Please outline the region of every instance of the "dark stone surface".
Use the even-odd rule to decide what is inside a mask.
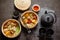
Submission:
[[[30,35],[28,33],[28,35],[23,31],[20,33],[22,34],[17,37],[18,38],[11,39],[4,37],[1,32],[1,26],[4,21],[8,19],[12,18],[12,15],[15,10],[14,7],[14,0],[0,0],[0,40],[39,40],[36,34],[39,34],[37,33],[38,29],[37,28],[35,29],[34,30]],[[32,4],[30,8],[28,9],[31,10],[32,5],[37,3],[38,4],[42,7],[40,8],[46,8],[54,10],[56,15],[57,15],[57,22],[53,25],[53,29],[55,33],[54,32],[53,39],[56,40],[60,40],[60,0],[32,0]],[[19,11],[22,12],[20,14],[23,12]],[[39,25],[39,24],[38,23],[38,25]],[[23,30],[23,29],[22,28],[22,30]],[[36,29],[37,29],[37,30],[36,31]]]

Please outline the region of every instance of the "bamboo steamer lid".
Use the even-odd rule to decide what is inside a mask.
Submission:
[[[17,8],[20,10],[26,10],[30,7],[31,3],[31,0],[14,0],[14,4],[16,7]]]

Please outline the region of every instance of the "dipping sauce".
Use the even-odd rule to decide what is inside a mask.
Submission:
[[[32,10],[36,12],[38,12],[40,10],[40,6],[37,4],[35,4],[32,6]]]
[[[35,7],[32,9],[37,10],[40,8],[38,6],[33,6]]]

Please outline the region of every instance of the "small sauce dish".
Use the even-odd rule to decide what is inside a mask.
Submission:
[[[40,6],[37,4],[35,4],[32,6],[32,10],[36,12],[38,12],[40,10]]]

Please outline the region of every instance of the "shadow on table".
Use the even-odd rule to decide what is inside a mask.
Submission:
[[[5,37],[1,32],[1,40],[18,40],[19,37],[20,39],[20,34],[18,37],[14,38],[9,38]]]
[[[14,5],[14,10],[20,12],[18,13],[22,13],[28,10],[29,10],[29,9],[22,11],[24,10],[17,9]]]

